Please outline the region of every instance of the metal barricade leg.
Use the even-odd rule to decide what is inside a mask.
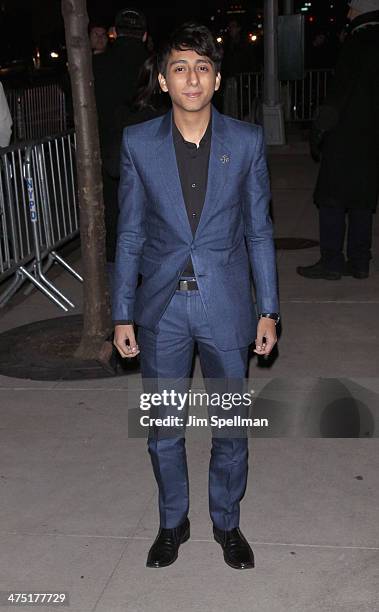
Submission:
[[[52,301],[66,312],[69,310],[50,290],[45,287],[44,283],[46,284],[66,302],[67,302],[69,306],[74,307],[74,305],[45,278],[38,275],[38,278],[34,276],[25,268],[21,267],[20,270],[30,281],[32,283]],[[41,277],[44,280],[41,283]]]
[[[16,272],[13,280],[8,287],[0,296],[0,308],[5,306],[13,296],[19,289],[25,281],[26,279],[19,268]]]
[[[72,276],[78,280],[78,281],[83,282],[83,277],[74,269],[59,255],[54,251],[52,251],[50,255],[53,259],[60,263]]]

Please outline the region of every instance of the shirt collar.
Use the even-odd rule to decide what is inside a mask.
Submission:
[[[181,143],[185,145],[190,148],[197,148],[196,144],[185,140],[180,131],[176,125],[174,119],[173,114],[172,117],[173,137],[176,143]],[[199,144],[199,148],[204,146],[210,140],[212,131],[212,118],[211,116],[206,130]]]

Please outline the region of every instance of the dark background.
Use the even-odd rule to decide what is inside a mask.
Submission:
[[[33,68],[33,56],[39,48],[42,66],[58,69],[60,61],[65,64],[63,21],[61,15],[61,0],[0,0],[0,56],[1,80],[8,77],[4,67],[22,62]],[[141,8],[147,16],[149,31],[156,45],[176,25],[188,19],[195,19],[203,22],[212,28],[215,34],[221,34],[231,16],[241,20],[245,32],[257,31],[257,24],[262,21],[262,0],[246,2],[239,0],[199,0],[168,2],[141,0],[130,3],[125,0],[88,0],[87,5],[90,20],[102,23],[107,26],[112,25],[115,13],[124,6]],[[326,32],[331,35],[340,31],[346,22],[346,1],[319,0],[312,2],[312,6],[306,11],[306,36],[309,40],[319,31]],[[50,51],[59,51],[61,60],[51,61],[50,57]],[[295,11],[300,12],[306,3],[302,1],[295,1]],[[278,7],[281,11],[281,1]]]

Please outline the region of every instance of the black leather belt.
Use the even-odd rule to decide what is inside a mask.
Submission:
[[[179,280],[177,287],[177,290],[183,291],[194,290],[198,290],[198,285],[196,280]]]

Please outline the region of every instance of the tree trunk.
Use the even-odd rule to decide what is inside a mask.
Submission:
[[[72,90],[77,148],[77,168],[80,216],[81,249],[84,281],[83,296],[83,329],[81,342],[76,352],[77,357],[88,359],[97,358],[103,342],[110,330],[110,313],[105,270],[105,233],[100,151],[91,54],[88,36],[88,17],[86,7],[86,0],[62,0],[62,12],[64,20],[68,61]]]

